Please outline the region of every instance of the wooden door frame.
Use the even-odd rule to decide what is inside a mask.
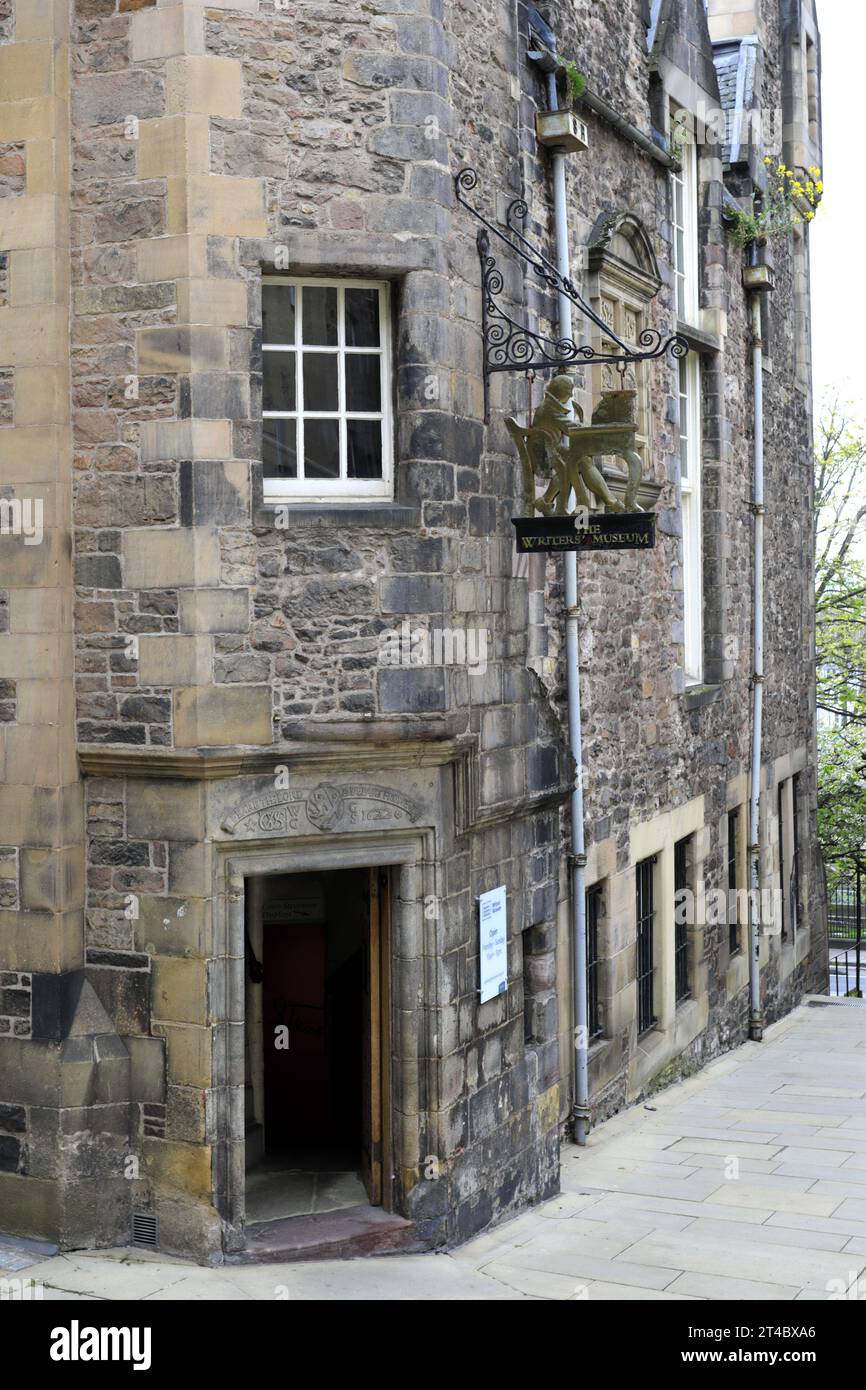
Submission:
[[[391,877],[388,866],[369,866],[368,958],[369,978],[369,1016],[364,1020],[370,1034],[365,1049],[370,1060],[369,1113],[371,1150],[370,1173],[370,1202],[390,1211],[392,1194],[391,1129],[392,1100],[391,1089],[391,905],[392,898]]]

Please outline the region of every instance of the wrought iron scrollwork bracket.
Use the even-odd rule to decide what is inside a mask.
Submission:
[[[508,207],[503,231],[469,202],[467,195],[478,186],[478,174],[466,166],[455,175],[455,193],[458,202],[481,224],[476,237],[482,272],[482,325],[485,420],[489,419],[489,381],[493,372],[520,372],[561,368],[578,365],[612,364],[621,369],[638,362],[662,358],[668,354],[679,360],[689,352],[688,341],[676,334],[665,339],[657,330],[646,328],[640,333],[636,346],[625,343],[579,294],[575,285],[554,266],[543,253],[528,240],[521,229],[529,210],[524,199],[514,199]],[[491,250],[491,234],[500,240],[535,271],[551,291],[564,296],[615,345],[615,351],[598,352],[588,345],[579,345],[571,338],[555,339],[518,322],[502,304],[504,277]]]

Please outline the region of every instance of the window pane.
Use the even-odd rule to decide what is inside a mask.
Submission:
[[[294,286],[289,285],[283,286],[268,284],[262,286],[263,338],[264,343],[293,343],[295,339],[295,307],[296,291]]]
[[[347,477],[359,479],[377,479],[382,477],[382,446],[381,425],[380,421],[356,420],[349,419],[347,423]]]
[[[275,419],[264,419],[263,424],[263,469],[265,478],[289,478],[293,479],[297,477],[296,420]]]
[[[334,479],[340,477],[339,458],[339,422],[335,420],[320,420],[306,419],[304,430],[304,473],[306,478],[321,478]]]
[[[347,411],[376,412],[381,411],[381,368],[379,355],[365,354],[347,354],[345,359],[346,381],[346,407]]]
[[[303,319],[302,328],[303,342],[310,345],[323,346],[337,346],[337,287],[304,286],[302,292]]]
[[[338,361],[337,354],[313,353],[304,353],[303,358],[304,411],[338,411]]]
[[[375,289],[348,288],[345,293],[346,345],[358,347],[378,347],[380,343],[379,308],[379,291]]]
[[[268,411],[294,411],[296,407],[296,353],[267,351],[263,355],[263,410]]]

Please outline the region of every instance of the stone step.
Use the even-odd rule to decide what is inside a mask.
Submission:
[[[320,1259],[347,1259],[364,1256],[417,1252],[423,1249],[412,1222],[373,1206],[359,1205],[338,1211],[295,1216],[248,1225],[246,1250],[226,1256],[226,1264],[245,1264]]]

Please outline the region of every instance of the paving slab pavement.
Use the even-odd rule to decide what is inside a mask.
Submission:
[[[43,1247],[0,1238],[0,1277],[39,1280],[46,1299],[157,1300],[314,1300],[454,1301],[515,1300],[645,1301],[658,1300],[811,1301],[854,1296],[866,1301],[866,1003],[822,999],[808,1001],[766,1032],[763,1043],[746,1043],[687,1080],[620,1114],[592,1133],[585,1148],[563,1147],[561,1195],[447,1254],[208,1268],[165,1256],[129,1250],[66,1253],[47,1258]]]

